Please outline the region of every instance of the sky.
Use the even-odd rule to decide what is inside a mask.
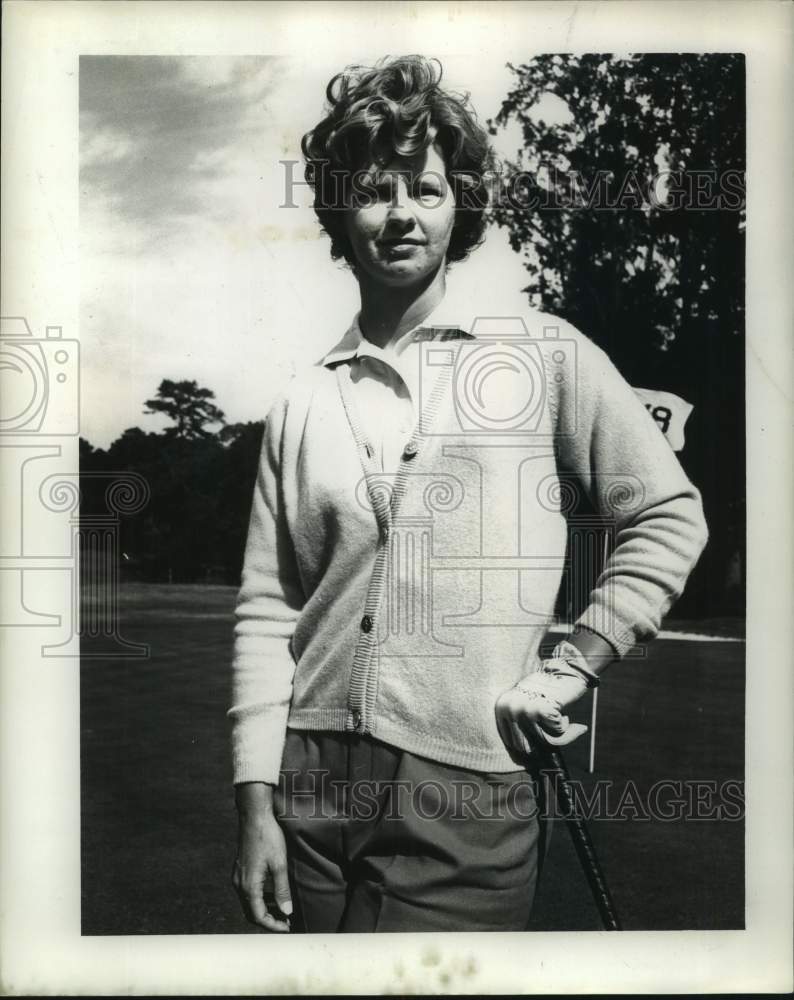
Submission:
[[[145,400],[154,396],[161,379],[193,379],[213,391],[228,423],[263,419],[272,398],[299,365],[315,362],[340,338],[358,307],[357,286],[350,271],[330,260],[328,239],[319,230],[305,186],[294,188],[294,207],[285,207],[286,160],[300,161],[300,137],[322,117],[326,83],[342,66],[282,57],[221,57],[83,56],[80,62],[80,248],[81,434],[95,446],[105,448],[129,426],[157,432],[167,424],[165,417],[143,414]],[[449,270],[448,291],[472,295],[486,289],[505,308],[524,302],[519,291],[529,280],[518,255],[509,248],[504,230],[494,229],[466,263]],[[496,115],[513,77],[503,63],[484,66],[464,55],[444,58],[444,84],[469,94],[480,121]],[[497,154],[513,158],[521,139],[512,128],[495,139]],[[370,64],[383,53],[352,53],[350,61]],[[546,118],[566,113],[548,102]],[[303,179],[300,162],[292,168],[297,181]]]

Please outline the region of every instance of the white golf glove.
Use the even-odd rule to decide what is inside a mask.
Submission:
[[[563,641],[556,646],[550,659],[542,661],[538,669],[525,676],[513,687],[500,696],[496,704],[497,727],[505,745],[523,754],[530,753],[532,741],[557,747],[568,745],[588,730],[588,726],[572,722],[562,712],[579,699],[588,689],[598,684],[598,678],[590,669],[585,658],[571,642]]]

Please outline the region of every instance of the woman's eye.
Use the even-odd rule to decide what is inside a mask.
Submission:
[[[415,196],[422,200],[439,200],[443,195],[440,186],[436,184],[421,184]]]
[[[359,178],[354,186],[351,202],[354,208],[368,208],[380,202],[388,201],[391,197],[391,187],[388,183],[382,182],[378,183],[367,178]]]

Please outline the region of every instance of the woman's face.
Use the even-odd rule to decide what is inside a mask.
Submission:
[[[424,282],[443,267],[455,219],[454,196],[446,179],[444,158],[434,145],[411,159],[395,159],[383,168],[371,167],[366,177],[355,182],[353,199],[345,218],[346,231],[352,245],[360,276],[390,287],[407,287]],[[356,187],[362,195],[356,199]]]

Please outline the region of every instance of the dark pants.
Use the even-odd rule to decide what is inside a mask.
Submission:
[[[433,762],[364,736],[289,730],[287,735],[280,785],[275,798],[277,814],[286,837],[294,911],[292,930],[305,932],[484,931],[526,930],[537,880],[539,827],[533,782],[526,770],[504,773],[475,772]]]

